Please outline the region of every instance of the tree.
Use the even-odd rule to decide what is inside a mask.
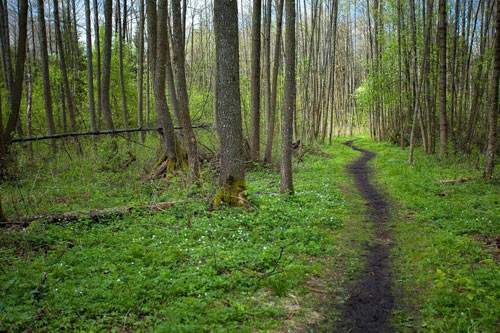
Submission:
[[[223,202],[233,205],[240,203],[241,192],[245,189],[245,180],[242,150],[242,123],[239,80],[239,53],[237,0],[219,0],[214,2],[214,27],[216,39],[217,87],[218,97],[217,101],[220,120],[220,150],[221,166],[219,180],[220,189],[214,200],[215,207]]]
[[[292,174],[292,151],[293,129],[293,116],[296,106],[296,87],[295,64],[295,54],[296,50],[295,43],[295,0],[285,0],[285,15],[286,19],[285,36],[285,68],[284,105],[282,113],[282,146],[281,169],[281,193],[294,194]]]
[[[165,92],[166,54],[168,39],[168,28],[167,24],[168,8],[168,4],[167,0],[160,0],[158,3],[158,14],[157,16],[155,2],[152,0],[146,0],[146,6],[148,21],[148,45],[151,49],[151,52],[156,52],[152,61],[154,73],[154,81],[153,85],[154,89],[155,103],[161,128],[162,126],[164,143],[166,151],[166,156],[168,165],[167,172],[173,171],[181,159],[176,148],[176,143],[174,129],[167,103]]]
[[[93,73],[92,50],[91,25],[90,8],[90,0],[84,0],[85,4],[86,35],[86,46],[87,68],[87,84],[89,105],[90,125],[93,132],[97,131],[97,126],[95,112],[94,92],[93,85]],[[42,2],[44,0],[38,0]]]
[[[59,57],[59,65],[61,72],[63,84],[64,92],[64,97],[66,101],[70,123],[70,129],[72,132],[76,132],[76,117],[74,109],[73,100],[68,77],[66,60],[65,55],[65,49],[63,45],[63,39],[61,31],[61,26],[59,12],[59,5],[58,0],[53,1],[54,6],[53,10],[54,14],[56,41]],[[75,142],[78,142],[76,138],[75,137]]]
[[[102,86],[101,81],[101,63],[100,40],[99,25],[98,8],[98,4],[97,0],[93,0],[94,14],[94,29],[95,37],[96,59],[96,63],[97,95],[97,117],[96,121],[97,129],[100,129],[101,125],[102,105],[102,94],[101,90]]]
[[[440,66],[440,73],[439,112],[440,136],[440,156],[443,157],[446,155],[447,138],[447,126],[446,103],[446,79],[447,75],[446,68],[446,47],[447,43],[446,38],[447,31],[446,10],[446,0],[439,0],[439,16],[438,39],[439,46]]]
[[[2,179],[7,175],[8,157],[8,153],[11,142],[12,136],[19,119],[19,114],[22,92],[26,54],[27,27],[28,5],[28,0],[19,0],[17,51],[15,71],[14,73],[10,59],[10,48],[8,36],[8,27],[6,24],[6,17],[7,13],[2,1],[0,1],[0,48],[2,59],[4,74],[9,80],[5,82],[8,88],[8,100],[10,107],[10,111],[5,129],[3,125],[1,107],[0,108],[0,179]]]
[[[497,2],[495,35],[494,44],[494,67],[491,82],[490,104],[489,121],[489,130],[488,143],[486,155],[485,174],[484,172],[485,177],[490,178],[493,176],[495,153],[497,142],[497,133],[498,119],[499,105],[498,101],[500,70],[500,6]]]
[[[268,111],[266,119],[266,147],[264,161],[266,164],[271,162],[273,144],[277,101],[277,87],[279,70],[280,66],[281,50],[282,21],[283,14],[284,0],[279,0],[278,9],[276,15],[277,19],[276,38],[274,53],[273,73],[271,93],[271,105],[267,109]],[[268,4],[271,5],[271,0]]]
[[[138,39],[138,79],[137,83],[138,89],[138,126],[141,127],[143,126],[143,105],[144,97],[143,93],[144,67],[144,25],[145,21],[144,4],[144,0],[139,0],[139,16]],[[144,143],[145,139],[145,132],[140,131],[140,136],[141,142]]]
[[[260,70],[261,62],[260,64],[261,41],[261,0],[253,0],[252,29],[252,44],[251,67],[251,108],[250,113],[251,113],[250,136],[250,156],[254,161],[258,161],[260,158],[260,76],[261,72]]]
[[[111,64],[111,59],[112,27],[112,0],[104,0],[104,14],[105,18],[104,31],[105,35],[104,46],[103,73],[102,78],[102,112],[105,126],[107,130],[113,130],[114,128],[110,104],[110,86]]]
[[[116,18],[118,30],[119,54],[119,71],[120,81],[121,99],[123,120],[125,128],[128,128],[128,116],[127,101],[126,97],[124,77],[123,68],[123,42],[124,36],[122,32],[120,1],[122,0],[116,0]]]
[[[197,149],[197,141],[192,128],[189,106],[185,69],[184,36],[181,18],[181,11],[180,0],[173,0],[172,7],[173,13],[173,40],[174,62],[176,66],[177,91],[178,103],[178,112],[182,128],[185,145],[187,149],[189,169],[189,172],[191,181],[196,181],[199,177],[199,161]]]
[[[42,72],[43,78],[44,94],[45,112],[47,127],[48,136],[49,135],[55,134],[55,128],[53,116],[52,99],[49,67],[48,62],[47,39],[46,28],[45,24],[44,1],[42,0],[38,0],[38,22],[40,53]]]

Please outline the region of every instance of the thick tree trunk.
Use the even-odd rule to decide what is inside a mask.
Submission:
[[[438,39],[439,46],[440,68],[440,74],[439,113],[440,135],[440,157],[442,158],[446,155],[447,141],[447,126],[446,103],[446,81],[447,77],[446,68],[446,47],[447,43],[446,38],[447,31],[446,10],[446,0],[439,0],[439,16]]]
[[[218,206],[223,202],[233,205],[241,203],[241,193],[245,187],[244,164],[242,150],[243,146],[239,78],[239,56],[237,0],[216,0],[214,4],[214,27],[216,39],[217,85],[218,97],[217,101],[220,119],[220,147],[221,167],[219,180],[220,188],[214,199],[214,207]]]
[[[111,64],[112,23],[112,0],[104,0],[104,13],[105,17],[104,32],[105,33],[104,48],[103,73],[102,78],[102,112],[105,126],[107,130],[113,130],[114,128],[112,117],[110,102],[110,84]]]
[[[498,98],[500,71],[500,6],[497,2],[494,48],[494,66],[491,85],[490,105],[489,124],[489,130],[488,143],[486,155],[485,171],[484,175],[488,178],[493,177],[495,154],[496,148],[498,144],[497,139],[497,131],[499,107]]]
[[[285,0],[286,23],[285,34],[285,70],[284,105],[282,113],[282,146],[281,169],[281,193],[294,194],[292,175],[292,151],[293,129],[293,116],[296,105],[296,87],[295,64],[295,54],[296,50],[295,43],[295,0]]]
[[[174,62],[176,66],[177,91],[178,95],[179,116],[183,129],[183,136],[187,150],[190,178],[191,182],[195,182],[199,177],[199,161],[197,149],[197,141],[192,128],[189,106],[185,69],[184,35],[182,29],[180,0],[173,0],[172,4],[173,16],[173,40]]]
[[[250,115],[251,119],[250,128],[250,156],[252,160],[257,161],[260,159],[260,84],[261,64],[260,60],[261,42],[261,0],[253,0],[252,29],[252,43],[251,66],[251,106]]]
[[[48,61],[47,40],[46,28],[45,24],[44,1],[42,0],[38,0],[38,22],[40,53],[43,80],[44,92],[45,114],[47,126],[47,132],[49,136],[55,134],[55,128],[53,116],[52,97],[51,91],[50,76]]]

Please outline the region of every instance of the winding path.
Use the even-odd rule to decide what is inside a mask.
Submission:
[[[344,332],[388,332],[392,331],[387,321],[393,307],[392,282],[392,271],[389,253],[392,242],[386,223],[389,217],[388,205],[384,198],[370,182],[370,174],[367,163],[377,155],[373,152],[353,146],[353,140],[343,143],[351,148],[362,153],[360,158],[348,165],[348,170],[354,177],[354,183],[367,206],[367,222],[372,223],[374,231],[374,237],[366,246],[366,260],[364,268],[349,290],[350,296],[344,306],[342,318],[335,331]]]

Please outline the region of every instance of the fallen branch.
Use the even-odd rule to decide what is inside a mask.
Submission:
[[[76,221],[82,218],[89,218],[95,222],[104,217],[115,216],[121,216],[134,210],[145,210],[160,211],[178,204],[187,202],[185,201],[162,202],[154,204],[150,204],[134,206],[125,206],[78,212],[68,212],[50,215],[37,215],[20,218],[16,220],[11,220],[4,222],[0,222],[0,227],[15,225],[25,227],[34,221],[41,220],[48,221],[51,223]]]
[[[478,179],[480,177],[474,176],[476,177],[467,177],[458,179],[444,180],[439,180],[438,183],[445,184],[466,183],[464,182],[466,182]]]
[[[36,137],[20,138],[16,138],[11,140],[12,143],[21,142],[27,142],[44,140],[51,139],[57,139],[69,137],[86,136],[111,135],[115,134],[137,132],[156,131],[160,131],[163,129],[160,127],[155,127],[153,128],[134,128],[122,129],[99,131],[91,131],[79,132],[65,133],[50,135]],[[192,126],[193,129],[206,128],[211,127],[211,124],[202,124],[200,125]],[[176,127],[173,129],[182,129],[182,127]]]

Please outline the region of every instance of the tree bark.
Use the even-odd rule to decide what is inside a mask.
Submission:
[[[497,2],[495,35],[494,44],[494,67],[492,76],[490,102],[489,125],[489,130],[488,143],[486,155],[485,171],[484,175],[487,179],[493,177],[495,154],[497,143],[497,131],[499,107],[498,98],[500,71],[500,6]]]
[[[105,126],[107,130],[113,130],[114,126],[112,116],[110,102],[110,84],[111,64],[112,23],[112,0],[104,0],[104,12],[105,18],[104,31],[105,35],[104,46],[103,72],[102,79],[102,112]]]
[[[49,136],[55,134],[55,128],[53,116],[52,96],[51,92],[50,75],[48,62],[47,39],[46,28],[45,24],[44,1],[42,0],[38,0],[38,13],[39,37],[40,53],[42,72],[43,78],[44,94],[45,112],[47,127],[47,132]]]
[[[85,4],[86,35],[86,46],[87,68],[87,79],[88,95],[89,105],[90,125],[92,131],[97,131],[97,125],[95,113],[94,89],[93,86],[93,63],[91,29],[90,4],[90,0],[84,0]],[[40,0],[38,1],[44,1]]]
[[[139,14],[138,41],[138,125],[140,128],[143,127],[143,104],[144,98],[143,94],[144,64],[144,27],[145,21],[144,4],[144,0],[139,0]],[[143,144],[145,140],[145,132],[140,132],[140,139]]]
[[[446,68],[447,24],[446,15],[446,0],[439,0],[439,16],[438,39],[439,46],[440,68],[440,74],[439,113],[440,135],[440,157],[442,158],[446,155],[447,141],[447,126],[446,103],[446,81],[447,77]]]
[[[99,31],[98,5],[97,0],[93,0],[94,14],[94,29],[95,37],[96,59],[96,76],[97,82],[96,86],[97,94],[97,107],[96,124],[98,131],[101,127],[102,105],[102,99],[101,86],[102,88],[101,79],[101,59]]]
[[[281,169],[281,193],[294,194],[292,174],[292,151],[293,129],[293,116],[296,105],[296,87],[295,64],[295,54],[296,50],[295,41],[295,0],[285,0],[286,23],[285,34],[285,68],[284,107],[282,113],[282,146]]]
[[[252,160],[257,161],[260,159],[260,82],[261,66],[260,62],[261,42],[261,0],[253,0],[252,29],[252,43],[251,66],[251,107],[250,114],[251,118],[250,131],[250,156]]]
[[[245,187],[244,164],[242,150],[243,146],[241,109],[239,79],[239,53],[237,0],[216,0],[214,4],[214,25],[216,44],[218,107],[220,120],[220,148],[221,166],[219,179],[220,189],[214,200],[215,207],[223,202],[234,205],[239,203],[238,197]]]
[[[121,13],[120,0],[116,0],[117,7],[116,12],[116,17],[118,29],[117,34],[118,34],[119,50],[119,71],[120,81],[121,99],[123,120],[124,124],[124,128],[128,128],[129,123],[128,116],[127,102],[126,95],[124,78],[123,67],[123,41],[124,37],[122,31]]]
[[[183,130],[185,144],[187,149],[189,169],[190,178],[191,182],[195,182],[199,177],[199,161],[197,149],[197,141],[192,128],[189,107],[185,69],[185,52],[184,37],[182,28],[180,0],[173,0],[172,4],[173,16],[173,40],[174,62],[176,66],[177,91],[178,97],[179,115]]]

